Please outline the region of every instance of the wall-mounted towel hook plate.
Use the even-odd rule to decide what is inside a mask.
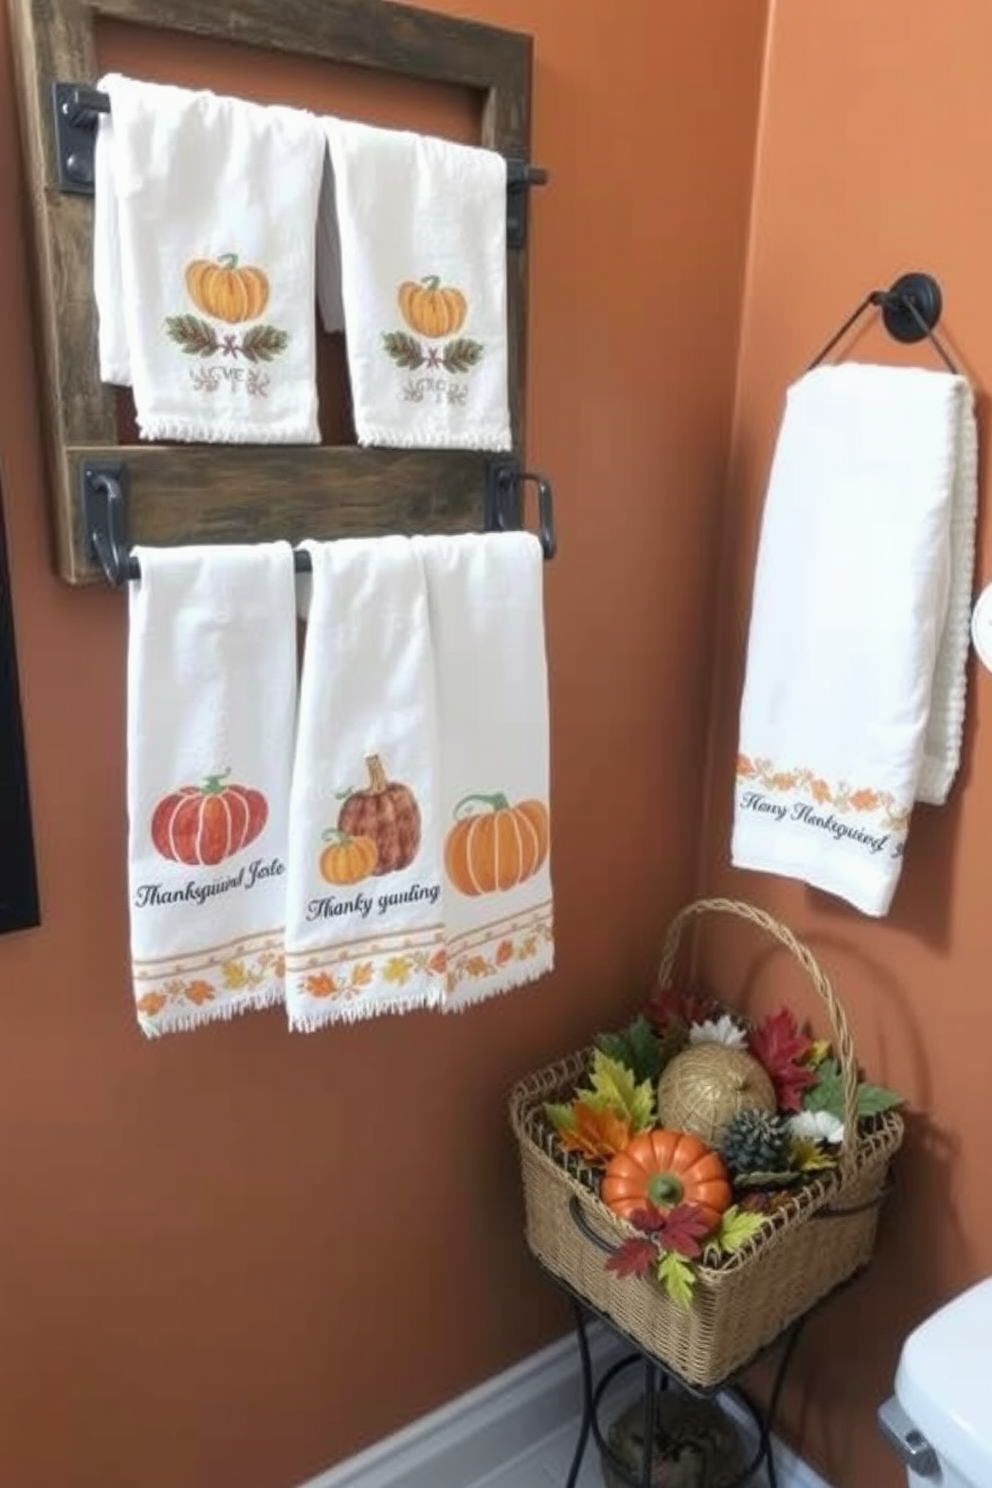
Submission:
[[[912,344],[925,338],[936,328],[943,309],[941,288],[937,280],[927,273],[914,272],[901,275],[886,291],[876,291],[876,303],[881,306],[883,322],[888,333],[898,342]]]

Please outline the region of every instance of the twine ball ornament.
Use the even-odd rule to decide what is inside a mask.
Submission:
[[[703,1042],[693,1045],[674,1057],[662,1072],[657,1089],[658,1124],[669,1130],[692,1133],[712,1147],[719,1143],[731,1119],[742,1110],[758,1110],[773,1113],[777,1110],[777,1099],[773,1083],[760,1063],[747,1052],[716,1042]]]

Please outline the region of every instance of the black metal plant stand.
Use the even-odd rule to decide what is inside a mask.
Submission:
[[[745,1488],[764,1469],[769,1488],[779,1488],[772,1449],[774,1423],[786,1375],[805,1322],[802,1316],[770,1347],[780,1352],[767,1405],[763,1410],[733,1377],[705,1388],[687,1382],[631,1338],[610,1317],[592,1305],[560,1277],[541,1266],[550,1279],[571,1297],[582,1370],[582,1417],[573,1457],[564,1488],[575,1488],[591,1437],[618,1479],[632,1488],[651,1488],[654,1463],[654,1442],[657,1392],[673,1386],[701,1400],[729,1396],[748,1419],[756,1432],[756,1445],[748,1463],[726,1488]],[[614,1453],[601,1426],[598,1415],[605,1393],[619,1376],[639,1364],[644,1368],[644,1432],[645,1452],[640,1472],[636,1474]],[[587,1331],[589,1320],[597,1320],[630,1345],[630,1351],[614,1362],[596,1379]]]

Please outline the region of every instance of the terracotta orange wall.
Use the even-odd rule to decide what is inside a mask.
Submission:
[[[277,1012],[148,1045],[137,1032],[127,989],[123,769],[125,596],[65,589],[50,571],[31,320],[23,190],[12,150],[0,151],[0,317],[0,438],[44,916],[41,930],[0,940],[0,1482],[13,1488],[218,1488],[288,1488],[541,1345],[565,1328],[566,1314],[524,1253],[516,1165],[503,1110],[511,1080],[626,1014],[649,980],[663,922],[694,889],[718,521],[731,416],[765,0],[710,0],[707,6],[624,0],[622,23],[597,0],[472,0],[477,18],[532,32],[536,39],[534,155],[554,176],[533,210],[530,458],[556,480],[562,551],[546,577],[552,696],[558,971],[541,986],[458,1019],[409,1017],[307,1038],[289,1036]],[[226,59],[224,76],[252,93],[343,106],[345,85],[322,92],[312,72],[239,70]],[[6,22],[0,24],[0,122],[5,139],[16,139]],[[386,90],[377,112],[414,118],[414,102]],[[432,101],[433,116],[461,129],[465,115]]]
[[[915,1109],[877,1264],[848,1297],[831,1305],[809,1331],[797,1366],[799,1387],[788,1398],[788,1430],[836,1488],[897,1488],[905,1478],[876,1435],[873,1411],[889,1391],[902,1336],[954,1289],[992,1271],[992,1158],[987,1139],[988,1050],[992,1044],[992,923],[988,900],[988,822],[992,813],[991,681],[973,670],[963,771],[947,808],[920,808],[911,827],[902,881],[890,917],[874,923],[822,895],[775,878],[729,870],[727,866],[736,726],[759,511],[785,389],[867,291],[914,267],[936,273],[945,293],[944,337],[980,390],[992,380],[992,194],[984,188],[992,158],[992,111],[986,63],[992,52],[992,12],[986,2],[832,0],[830,6],[773,0],[764,84],[750,256],[726,512],[725,608],[720,621],[721,663],[716,674],[708,818],[700,886],[753,899],[786,919],[821,951],[851,1014],[861,1057],[874,1074],[905,1091]],[[711,970],[723,986],[741,982],[755,943],[718,933],[709,941]],[[858,359],[940,364],[920,348],[902,350],[874,325],[849,348]],[[992,578],[992,534],[983,518],[976,581]],[[982,438],[988,437],[988,403],[981,396]],[[987,461],[981,509],[989,509]]]

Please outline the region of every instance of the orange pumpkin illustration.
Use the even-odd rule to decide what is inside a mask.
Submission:
[[[471,795],[464,798],[455,809],[455,824],[447,834],[444,851],[446,872],[453,885],[463,894],[473,896],[508,890],[524,882],[539,870],[548,855],[550,823],[546,806],[538,800],[526,800],[512,805],[503,793],[490,795]],[[482,809],[462,815],[463,808],[481,805]]]
[[[319,872],[326,882],[336,885],[353,885],[365,879],[374,872],[378,859],[377,845],[371,837],[364,836],[352,837],[339,830],[330,830],[323,835],[328,844],[321,854],[319,862]]]
[[[262,792],[237,784],[225,784],[229,771],[206,778],[202,786],[186,785],[162,799],[156,807],[151,818],[150,831],[154,846],[163,857],[189,865],[214,866],[241,850],[260,835],[267,821],[268,805]]]
[[[374,754],[365,759],[370,781],[367,789],[350,792],[341,809],[338,818],[338,830],[351,838],[370,838],[376,849],[377,860],[372,872],[377,876],[407,867],[415,857],[421,841],[421,820],[419,806],[413,793],[407,785],[388,780],[380,756]]]
[[[398,293],[399,307],[404,319],[413,330],[431,339],[439,339],[457,334],[466,319],[468,307],[465,296],[456,287],[442,286],[438,276],[428,276],[420,281],[406,281],[400,285]]]
[[[268,278],[262,269],[254,266],[239,266],[237,254],[223,254],[215,261],[200,259],[187,264],[184,275],[187,290],[194,303],[204,314],[230,324],[256,319],[263,314],[269,301],[270,289]]]

